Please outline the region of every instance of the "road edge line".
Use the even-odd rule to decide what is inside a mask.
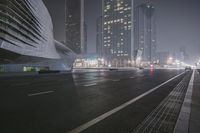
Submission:
[[[44,92],[40,92],[36,93],[28,94],[29,97],[41,95],[47,94],[55,92],[56,91],[46,91]]]

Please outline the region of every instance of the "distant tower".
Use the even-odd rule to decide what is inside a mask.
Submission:
[[[103,35],[102,39],[103,45],[102,51],[103,57],[109,62],[107,63],[113,66],[127,66],[128,62],[132,61],[133,53],[133,30],[134,32],[133,23],[133,0],[103,0],[102,12],[103,16]]]
[[[65,0],[66,20],[65,19],[66,25],[66,45],[70,48],[76,53],[81,55],[86,54],[86,48],[87,46],[86,41],[86,27],[84,17],[84,0]]]
[[[181,47],[180,48],[180,60],[184,62],[188,62],[189,60],[189,56],[185,47],[183,46]]]
[[[103,37],[102,23],[102,16],[101,16],[97,18],[96,23],[96,52],[98,56],[98,57],[102,57],[102,52],[103,44],[102,39],[103,41],[102,35]]]
[[[134,44],[135,42],[134,49],[136,51],[141,50],[143,51],[142,54],[143,61],[154,62],[156,58],[156,21],[155,12],[155,8],[153,5],[149,4],[141,4],[135,7],[135,30],[134,35],[135,39]]]
[[[156,28],[155,23],[156,25],[155,20],[155,7],[152,5],[146,5],[146,7],[144,11],[146,16],[146,28],[145,26],[146,32],[146,38],[144,50],[144,55],[146,56],[144,56],[147,61],[151,61],[151,62],[155,61],[156,47],[155,41],[156,42],[155,34]]]

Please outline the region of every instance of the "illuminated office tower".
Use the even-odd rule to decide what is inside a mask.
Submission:
[[[131,0],[103,0],[102,7],[102,15],[103,13],[102,19],[103,24],[102,25],[103,29],[103,33],[102,38],[103,42],[102,55],[109,65],[116,67],[128,66],[131,61],[132,61],[133,57],[133,37],[134,39],[133,32],[133,5],[133,1]]]

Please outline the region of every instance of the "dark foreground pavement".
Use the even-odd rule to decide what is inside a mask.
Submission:
[[[184,71],[180,70],[140,70],[136,71],[126,71],[100,72],[68,74],[46,75],[23,76],[19,77],[0,77],[0,84],[0,132],[5,133],[69,133],[67,132],[77,133],[80,131],[87,133],[128,133],[132,132],[140,126],[151,113],[170,95],[181,81],[188,83],[192,73],[190,72],[179,75]],[[134,99],[138,100],[128,105],[121,106]],[[146,94],[146,93],[157,86],[159,86],[156,90]],[[177,76],[176,78],[162,85],[161,84],[174,77]],[[109,115],[105,115],[105,118],[99,117],[111,111]],[[116,108],[120,109],[113,113]],[[137,99],[141,94],[143,96]]]

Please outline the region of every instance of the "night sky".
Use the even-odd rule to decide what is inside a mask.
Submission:
[[[200,14],[199,16],[200,10],[200,0],[155,0],[157,21],[157,51],[168,51],[172,54],[178,52],[179,48],[184,46],[190,55],[191,59],[194,59],[200,56]],[[96,45],[95,47],[96,41],[96,21],[97,17],[101,15],[101,0],[85,0],[86,4],[86,11],[85,15],[86,19],[86,23],[88,26],[88,49],[89,53],[95,53]],[[53,20],[54,26],[54,30],[55,38],[60,41],[65,40],[65,23],[64,25],[65,19],[65,11],[64,7],[65,3],[65,0],[50,0],[43,0],[47,6],[49,10]]]

